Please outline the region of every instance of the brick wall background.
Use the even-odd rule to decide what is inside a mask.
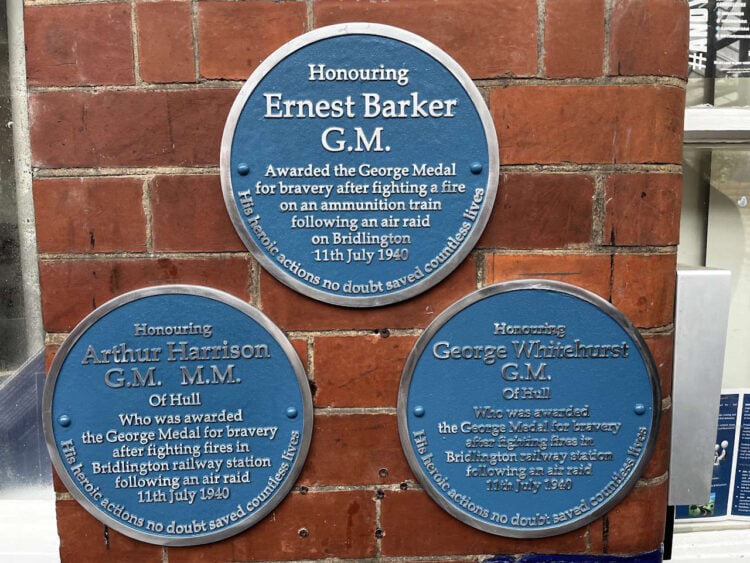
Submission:
[[[312,449],[297,486],[273,514],[247,532],[221,542],[192,548],[164,548],[134,541],[104,527],[85,512],[57,481],[58,522],[63,561],[126,561],[183,563],[202,561],[398,558],[405,560],[473,561],[494,553],[637,553],[657,548],[662,539],[667,490],[675,267],[680,202],[682,118],[687,57],[687,3],[681,0],[246,0],[106,1],[26,0],[25,22],[34,186],[43,309],[49,358],[69,330],[96,306],[125,291],[163,283],[202,284],[222,289],[259,307],[287,333],[309,372],[316,410]],[[428,38],[453,56],[470,74],[487,99],[500,140],[501,179],[493,217],[475,250],[453,274],[432,290],[400,304],[379,309],[351,310],[322,304],[291,291],[261,269],[238,240],[224,207],[218,174],[220,136],[230,104],[249,73],[278,46],[307,30],[343,21],[371,21],[399,26]],[[401,451],[396,422],[396,393],[402,365],[421,330],[448,304],[488,283],[527,277],[558,279],[586,287],[614,303],[641,329],[660,369],[664,416],[655,455],[634,490],[605,517],[565,535],[535,540],[517,540],[491,536],[462,524],[438,508],[417,485]]]

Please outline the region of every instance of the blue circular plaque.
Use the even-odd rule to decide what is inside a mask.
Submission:
[[[74,498],[97,519],[132,538],[160,545],[194,545],[219,540],[244,530],[268,514],[292,488],[309,449],[312,427],[312,404],[308,383],[301,362],[283,333],[257,310],[224,292],[192,286],[162,286],[135,291],[111,300],[84,319],[65,340],[53,362],[44,390],[43,423],[48,447],[55,469]]]
[[[333,304],[354,307],[380,306],[407,299],[435,285],[457,267],[476,243],[491,213],[498,181],[498,145],[491,116],[476,86],[455,61],[429,41],[400,29],[377,24],[351,23],[322,28],[298,37],[269,56],[248,79],[234,103],[225,126],[221,152],[221,177],[226,205],[238,234],[259,262],[281,282],[310,297]]]
[[[403,371],[398,404],[399,428],[402,445],[415,475],[432,498],[451,515],[476,528],[499,535],[525,538],[551,536],[581,527],[611,509],[635,483],[652,453],[661,406],[659,386],[654,363],[639,333],[617,309],[594,294],[575,286],[551,281],[531,280],[494,285],[477,291],[451,306],[428,327],[416,344]]]

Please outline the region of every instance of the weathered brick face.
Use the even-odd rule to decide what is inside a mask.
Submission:
[[[199,561],[349,559],[386,557],[479,560],[492,553],[639,553],[658,547],[663,533],[669,439],[668,405],[654,457],[634,490],[605,517],[563,536],[529,540],[501,538],[475,530],[446,515],[418,486],[401,451],[396,420],[396,392],[403,363],[419,333],[448,305],[483,285],[512,279],[549,278],[578,284],[613,302],[642,330],[658,364],[665,406],[670,404],[673,303],[681,183],[680,172],[684,83],[687,67],[687,4],[680,0],[303,0],[48,3],[28,0],[25,15],[33,171],[44,321],[50,354],[80,319],[110,298],[133,289],[165,283],[194,283],[220,288],[260,308],[288,334],[310,377],[316,411],[312,449],[295,489],[264,521],[240,535],[206,546],[168,549],[140,543],[113,532],[106,550],[102,526],[58,487],[58,526],[65,561]],[[278,46],[308,30],[344,21],[370,21],[403,27],[436,43],[464,67],[486,97],[499,136],[501,180],[490,224],[471,255],[448,278],[422,295],[389,307],[355,310],[323,304],[291,291],[263,270],[244,249],[227,216],[218,179],[220,137],[229,108],[244,79]]]

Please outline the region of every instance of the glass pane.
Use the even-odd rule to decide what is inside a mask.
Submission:
[[[724,388],[750,387],[750,355],[747,350],[750,339],[750,231],[750,146],[725,149],[697,148],[687,147],[684,156],[684,187],[680,246],[678,250],[678,262],[725,269],[732,271],[732,292],[723,383]]]
[[[714,0],[712,1],[690,1],[690,14],[689,75],[687,97],[687,106],[711,105],[716,107],[745,106],[750,105],[750,48],[750,7],[747,0]]]
[[[45,378],[44,353],[39,352],[19,370],[16,376],[7,379],[0,387],[0,500],[8,498],[44,498],[52,491],[48,491],[52,479],[50,463],[41,426],[41,402]]]
[[[680,244],[678,248],[678,262],[689,265],[705,266],[705,249],[707,221],[709,185],[703,172],[710,167],[710,151],[686,147],[683,156],[683,190],[680,229]]]

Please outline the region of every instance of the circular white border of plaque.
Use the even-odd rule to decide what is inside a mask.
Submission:
[[[439,47],[421,36],[393,26],[362,22],[351,22],[323,27],[304,34],[290,41],[271,54],[253,72],[241,89],[229,112],[222,136],[220,158],[220,174],[225,204],[232,222],[238,235],[254,257],[275,278],[292,289],[304,295],[329,304],[357,308],[385,306],[407,300],[428,290],[449,276],[473,249],[483,232],[493,209],[499,181],[499,147],[493,120],[484,99],[468,74],[454,59]],[[279,268],[256,243],[248,231],[234,201],[231,173],[231,160],[232,144],[237,123],[248,99],[266,75],[283,59],[307,45],[329,38],[344,35],[369,35],[385,37],[406,43],[426,53],[445,67],[461,85],[471,100],[482,124],[488,149],[488,176],[485,201],[475,222],[475,226],[458,251],[446,261],[440,271],[421,282],[397,293],[371,297],[350,297],[332,294],[311,287]]]
[[[313,425],[313,408],[311,392],[305,370],[295,350],[280,328],[259,310],[231,295],[222,291],[202,286],[174,284],[144,288],[128,292],[112,299],[90,313],[72,330],[58,350],[49,370],[45,383],[42,402],[42,416],[43,430],[47,447],[54,469],[70,494],[86,511],[99,521],[124,535],[143,542],[170,547],[201,545],[216,542],[238,534],[258,523],[276,508],[286,497],[294,486],[303,468],[311,444]],[[141,532],[123,524],[100,509],[82,493],[70,477],[60,456],[55,439],[52,416],[52,401],[59,373],[69,353],[78,341],[93,324],[112,311],[128,303],[147,297],[167,294],[191,295],[212,299],[233,308],[246,315],[259,324],[279,345],[289,360],[299,386],[303,404],[302,423],[303,429],[297,458],[281,486],[276,490],[269,502],[252,515],[235,524],[210,534],[181,538],[172,538]]]
[[[494,284],[475,291],[455,302],[434,319],[417,340],[404,366],[398,393],[397,417],[401,445],[411,470],[430,498],[449,514],[461,522],[485,532],[500,536],[525,539],[550,537],[560,535],[581,528],[607,513],[632,490],[652,456],[658,435],[661,416],[661,393],[658,372],[650,352],[640,333],[624,314],[610,303],[592,292],[568,283],[541,279],[527,279]],[[589,303],[616,322],[631,339],[642,359],[651,385],[653,408],[649,438],[635,467],[614,495],[608,498],[584,517],[553,528],[541,529],[517,529],[505,526],[490,524],[472,517],[447,501],[424,472],[412,445],[409,430],[408,396],[412,378],[418,362],[427,346],[438,331],[456,315],[475,303],[497,294],[512,292],[521,290],[545,290],[569,295]]]

